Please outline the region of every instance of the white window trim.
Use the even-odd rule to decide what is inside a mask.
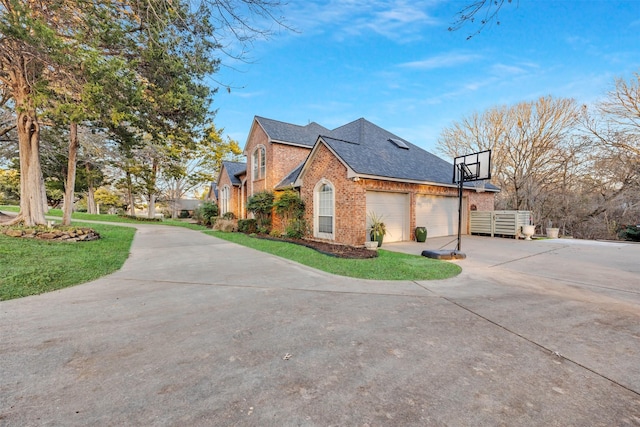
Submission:
[[[313,222],[314,220],[314,237],[324,239],[335,240],[335,233],[336,229],[335,224],[336,209],[335,211],[336,187],[329,180],[323,178],[315,184],[313,193],[314,203]],[[326,184],[332,188],[332,196],[332,233],[319,232],[319,222],[320,188]]]
[[[266,175],[266,149],[264,145],[258,145],[253,152],[251,157],[252,163],[252,181],[264,179]]]
[[[228,185],[224,185],[221,192],[221,196],[220,213],[220,217],[229,211],[229,207],[230,189]]]

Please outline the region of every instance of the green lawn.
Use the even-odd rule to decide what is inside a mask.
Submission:
[[[448,262],[435,260],[419,256],[380,250],[378,258],[366,259],[345,259],[328,256],[306,247],[289,243],[256,238],[240,233],[228,233],[209,231],[204,233],[229,241],[282,257],[333,274],[356,278],[380,280],[433,280],[444,279],[456,276],[462,271],[458,265]]]
[[[95,224],[90,227],[100,233],[101,239],[93,241],[71,243],[46,241],[31,239],[10,237],[0,234],[0,300],[5,300],[43,293],[90,281],[120,269],[127,258],[135,232],[135,228]]]

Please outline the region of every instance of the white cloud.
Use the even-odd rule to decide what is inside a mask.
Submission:
[[[422,30],[426,27],[435,26],[440,22],[429,13],[439,2],[435,0],[421,0],[417,1],[397,0],[330,0],[328,1],[308,1],[291,4],[286,12],[287,19],[291,21],[292,26],[298,29],[302,35],[314,34],[320,32],[324,33],[338,39],[342,39],[348,36],[365,36],[371,34],[377,34],[399,42],[403,42],[420,38]]]
[[[408,62],[400,64],[398,67],[424,70],[428,70],[442,68],[447,68],[476,61],[482,58],[482,56],[477,54],[455,53],[446,53],[448,54],[443,54],[417,61]]]

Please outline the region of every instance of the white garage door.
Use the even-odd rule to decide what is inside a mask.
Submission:
[[[423,226],[427,228],[427,233],[428,237],[434,237],[456,235],[458,227],[458,207],[459,199],[456,197],[432,196],[416,196],[416,226]],[[464,224],[466,224],[466,214],[463,217],[463,233],[466,233]],[[465,205],[466,199],[463,199],[463,213],[466,212]]]
[[[409,229],[409,194],[367,191],[366,195],[367,215],[371,212],[375,212],[378,216],[382,215],[382,220],[385,224],[387,233],[384,238],[384,242],[393,242],[410,240]],[[369,235],[366,239],[369,240]]]

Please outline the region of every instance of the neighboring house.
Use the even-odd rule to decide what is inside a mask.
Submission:
[[[218,181],[220,212],[233,212],[238,218],[246,218],[246,198],[261,191],[275,191],[292,188],[298,191],[306,205],[306,217],[313,238],[351,245],[363,245],[369,238],[367,231],[368,213],[373,212],[382,216],[387,228],[386,242],[412,240],[415,226],[426,226],[429,237],[453,235],[457,233],[458,215],[457,186],[452,183],[453,165],[364,119],[357,120],[332,130],[322,127],[316,123],[300,126],[255,116],[244,150],[248,163],[224,162]],[[493,210],[496,188],[488,184],[486,192],[476,192],[475,186],[466,186],[463,195],[463,234],[468,232],[468,213],[470,209]]]

